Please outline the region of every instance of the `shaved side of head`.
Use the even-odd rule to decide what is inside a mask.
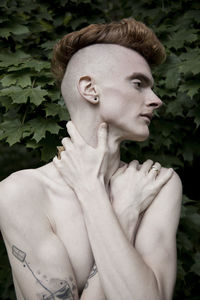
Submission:
[[[61,89],[63,97],[68,108],[70,112],[77,108],[81,109],[81,106],[84,104],[79,93],[77,86],[80,78],[84,76],[89,76],[96,82],[98,82],[104,78],[105,74],[108,76],[109,72],[108,68],[112,70],[112,61],[114,64],[114,48],[118,47],[120,46],[109,44],[96,44],[81,49],[75,53],[72,57],[69,62],[63,79],[61,85]]]
[[[100,84],[113,77],[120,68],[116,69],[120,61],[124,62],[123,61],[124,51],[137,52],[133,50],[126,48],[122,46],[114,44],[95,44],[81,49],[74,54],[70,60],[66,69],[61,85],[61,89],[63,97],[70,114],[71,115],[79,110],[83,109],[87,103],[83,101],[79,92],[78,87],[79,80],[81,77],[88,76],[92,79],[95,84]],[[144,58],[138,53],[138,58],[140,55],[143,61]]]

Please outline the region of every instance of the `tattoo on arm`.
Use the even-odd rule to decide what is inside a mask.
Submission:
[[[89,279],[93,277],[97,272],[97,270],[98,272],[97,267],[95,263],[90,274],[84,288],[85,289],[88,287],[89,283]]]
[[[27,267],[31,273],[34,278],[35,278],[37,282],[44,290],[45,291],[37,295],[38,300],[54,300],[58,299],[67,300],[73,300],[75,299],[75,295],[73,292],[75,291],[76,287],[74,283],[73,284],[73,279],[70,275],[69,280],[71,281],[70,284],[65,280],[61,280],[56,278],[53,278],[49,280],[47,278],[44,274],[43,278],[45,278],[47,282],[48,280],[50,287],[51,285],[51,289],[47,288],[45,284],[36,276],[26,259],[26,253],[19,249],[15,246],[13,244],[12,249],[12,253],[19,261],[23,263],[23,268]],[[40,274],[40,272],[37,273]],[[71,283],[71,288],[70,286]]]

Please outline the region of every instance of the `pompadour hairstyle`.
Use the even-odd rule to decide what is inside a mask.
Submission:
[[[52,61],[52,72],[58,84],[62,81],[67,65],[71,57],[79,50],[90,45],[103,43],[106,44],[117,44],[134,50],[141,54],[146,59],[150,66],[159,65],[166,59],[165,49],[151,29],[141,22],[137,21],[133,18],[126,19],[123,19],[119,22],[113,22],[105,24],[92,24],[78,31],[73,32],[66,35],[54,46]]]

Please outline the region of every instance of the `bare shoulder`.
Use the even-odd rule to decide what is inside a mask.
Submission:
[[[55,292],[61,297],[61,291],[72,297],[72,283],[73,281],[76,296],[72,299],[78,299],[77,292],[76,282],[66,248],[62,242],[53,231],[48,218],[48,207],[46,199],[45,184],[45,175],[37,169],[30,169],[14,173],[0,183],[0,227],[3,237],[14,276],[16,289],[19,299],[23,293],[23,299],[54,299]],[[62,289],[59,288],[62,284]]]
[[[13,173],[4,180],[0,182],[0,227],[2,222],[8,223],[9,219],[15,219],[18,215],[18,217],[29,208],[31,210],[33,207],[38,205],[41,200],[44,191],[42,183],[36,175],[34,169],[23,170]]]
[[[26,198],[26,200],[32,196],[40,194],[44,191],[46,186],[47,186],[49,181],[53,180],[56,184],[58,180],[58,175],[55,171],[51,163],[35,169],[26,169],[18,171],[13,173],[2,181],[0,183],[0,204],[6,202],[7,204],[9,198],[11,199],[14,194],[15,197],[19,196],[22,199]]]
[[[173,200],[171,201],[176,201],[180,203],[178,204],[181,204],[182,198],[182,183],[180,178],[178,174],[173,169],[173,173],[170,179],[166,183],[161,190],[160,193],[163,197],[166,193],[166,196],[171,196],[169,197]],[[163,176],[165,172],[169,171],[168,170],[167,168],[163,168],[162,166],[159,176]]]
[[[182,183],[178,174],[174,170],[171,177],[162,188],[150,206],[145,213],[143,219],[143,225],[145,226],[154,228],[156,232],[159,232],[165,235],[172,235],[176,234],[177,227],[179,222],[182,202]],[[162,176],[169,169],[165,168],[161,168],[159,176]]]
[[[36,175],[36,171],[33,169],[28,169],[24,170],[21,170],[13,173],[6,178],[0,182],[0,203],[2,203],[7,202],[10,197],[11,196],[15,195],[16,196],[23,196],[26,192],[37,191],[41,191],[42,187],[41,181],[40,181]],[[37,186],[37,189],[34,188]]]

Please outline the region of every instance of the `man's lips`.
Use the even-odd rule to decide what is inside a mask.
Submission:
[[[140,114],[140,116],[147,118],[150,122],[153,117],[153,114],[149,113],[145,113],[147,114]]]

